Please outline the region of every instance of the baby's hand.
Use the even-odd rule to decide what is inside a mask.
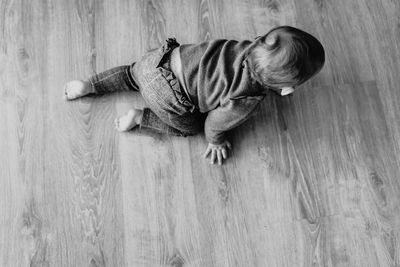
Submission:
[[[225,141],[221,144],[217,145],[210,143],[209,143],[207,148],[203,156],[205,159],[211,152],[211,164],[214,164],[216,159],[218,160],[218,164],[221,165],[222,165],[222,161],[223,159],[227,159],[228,157],[227,149],[231,149],[232,148],[230,143],[227,141]]]

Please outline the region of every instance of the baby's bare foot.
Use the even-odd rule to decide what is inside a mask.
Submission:
[[[92,87],[90,82],[78,80],[74,80],[69,82],[64,85],[64,99],[67,100],[72,100],[86,95],[93,92]]]
[[[118,118],[114,121],[116,129],[121,132],[128,131],[134,128],[135,126],[140,124],[142,119],[143,111],[144,110],[136,109],[130,109],[125,115]]]

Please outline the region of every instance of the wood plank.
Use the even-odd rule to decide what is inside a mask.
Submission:
[[[90,16],[94,11],[94,5],[79,2],[77,6],[45,2],[38,4],[14,1],[6,8],[9,30],[15,29],[18,34],[14,36],[6,32],[7,57],[16,63],[7,70],[14,70],[17,75],[9,77],[14,86],[5,91],[12,96],[12,88],[15,93],[15,114],[9,111],[10,133],[15,126],[17,130],[16,141],[5,138],[5,142],[11,142],[10,155],[16,155],[18,174],[15,178],[16,184],[21,179],[19,186],[21,199],[14,204],[7,204],[17,209],[6,220],[16,222],[11,229],[15,234],[10,237],[10,247],[5,248],[2,260],[5,266],[79,266],[93,264],[100,266],[111,264],[117,266],[123,265],[123,239],[121,239],[122,203],[115,191],[120,191],[116,171],[116,153],[109,149],[114,145],[113,130],[96,129],[93,125],[102,125],[107,117],[110,125],[114,118],[112,102],[98,101],[93,105],[84,101],[67,104],[61,99],[63,82],[82,72],[82,66],[93,66],[91,28],[94,21],[90,22]],[[73,74],[66,78],[70,66]],[[8,198],[6,204],[12,199]]]
[[[47,153],[54,158],[58,158],[50,167],[47,176],[54,176],[58,170],[62,170],[61,180],[65,181],[65,187],[57,187],[57,195],[63,196],[57,206],[63,206],[66,210],[64,223],[57,223],[60,232],[66,232],[64,242],[66,246],[64,261],[56,264],[67,266],[123,266],[125,262],[124,253],[123,215],[121,194],[121,182],[119,178],[119,161],[113,122],[116,115],[115,102],[119,96],[115,95],[108,98],[85,98],[72,102],[65,102],[60,97],[62,82],[74,79],[83,79],[92,74],[108,67],[103,55],[107,52],[103,44],[106,39],[105,32],[100,23],[100,29],[96,26],[105,16],[101,3],[93,1],[66,2],[56,5],[55,19],[60,19],[52,39],[52,47],[59,47],[49,63],[52,67],[48,77],[58,77],[51,81],[49,87],[58,89],[50,92],[49,98],[54,104],[50,117],[48,136],[46,140],[49,148]],[[62,51],[62,56],[61,65],[64,71],[60,71],[60,60],[56,55]],[[62,159],[56,156],[62,154]],[[56,257],[54,262],[60,259]],[[50,129],[60,129],[55,131]],[[67,31],[62,30],[66,27]]]

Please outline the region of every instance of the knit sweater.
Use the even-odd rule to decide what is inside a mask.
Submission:
[[[236,127],[245,121],[265,96],[262,86],[251,77],[249,68],[246,59],[248,49],[253,42],[246,40],[241,42],[233,40],[218,39],[197,44],[184,44],[180,46],[180,53],[182,66],[183,78],[186,85],[189,96],[202,113],[208,113],[205,123],[205,133],[207,141],[214,144],[221,144],[226,140],[225,133],[229,130]]]

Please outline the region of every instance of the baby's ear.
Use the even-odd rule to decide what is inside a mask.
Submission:
[[[279,40],[279,38],[278,34],[274,33],[271,33],[266,37],[265,42],[269,48],[273,48],[274,47],[278,44]]]

